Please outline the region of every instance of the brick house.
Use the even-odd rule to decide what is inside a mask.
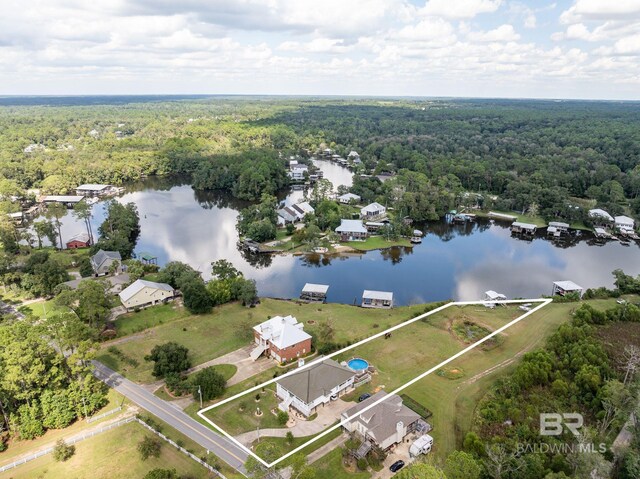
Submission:
[[[249,354],[255,362],[263,353],[279,362],[288,362],[304,356],[311,352],[311,336],[303,331],[303,325],[294,317],[290,315],[285,317],[280,316],[276,316],[254,327],[254,340],[257,347]]]
[[[76,235],[69,239],[66,243],[66,249],[70,249],[88,248],[91,244],[89,236],[87,233],[81,233]]]

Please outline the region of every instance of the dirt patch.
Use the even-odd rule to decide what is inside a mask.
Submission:
[[[444,368],[437,371],[436,374],[441,377],[452,380],[459,379],[465,376],[464,371],[460,368],[453,367],[451,368]]]
[[[450,333],[457,339],[465,344],[471,344],[478,341],[492,333],[492,330],[464,317],[452,320],[449,329]],[[501,339],[497,335],[483,342],[480,347],[484,350],[491,350],[501,343]]]

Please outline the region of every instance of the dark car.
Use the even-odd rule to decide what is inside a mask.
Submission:
[[[358,402],[362,402],[372,396],[370,395],[372,394],[367,393],[363,394],[358,398]]]
[[[395,473],[404,467],[405,463],[403,462],[405,461],[399,460],[395,462],[389,468],[391,472]]]

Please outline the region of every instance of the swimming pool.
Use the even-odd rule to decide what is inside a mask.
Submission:
[[[357,372],[365,370],[368,368],[369,364],[366,360],[359,358],[356,358],[349,360],[347,364],[349,368]]]

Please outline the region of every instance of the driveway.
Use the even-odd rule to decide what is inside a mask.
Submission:
[[[398,460],[403,460],[405,464],[404,468],[408,467],[414,460],[409,457],[409,448],[415,439],[414,435],[410,434],[406,438],[405,436],[403,443],[396,445],[388,454],[383,464],[383,468],[379,471],[372,474],[372,479],[388,479],[394,476],[396,474],[389,470],[389,467]]]
[[[334,424],[339,420],[341,413],[354,405],[354,402],[347,402],[340,399],[327,403],[324,407],[320,406],[317,410],[317,416],[314,420],[310,421],[305,420],[303,416],[298,413],[290,411],[290,417],[295,419],[295,424],[289,427],[281,428],[270,428],[257,431],[251,431],[235,436],[238,441],[248,446],[260,437],[285,437],[288,432],[292,433],[294,437],[303,437],[318,434]]]
[[[271,359],[263,357],[254,362],[249,355],[256,345],[251,345],[244,347],[191,368],[186,372],[189,374],[211,366],[223,364],[231,364],[236,366],[237,370],[233,377],[227,381],[227,387],[241,382],[253,376],[276,366],[276,362]]]

